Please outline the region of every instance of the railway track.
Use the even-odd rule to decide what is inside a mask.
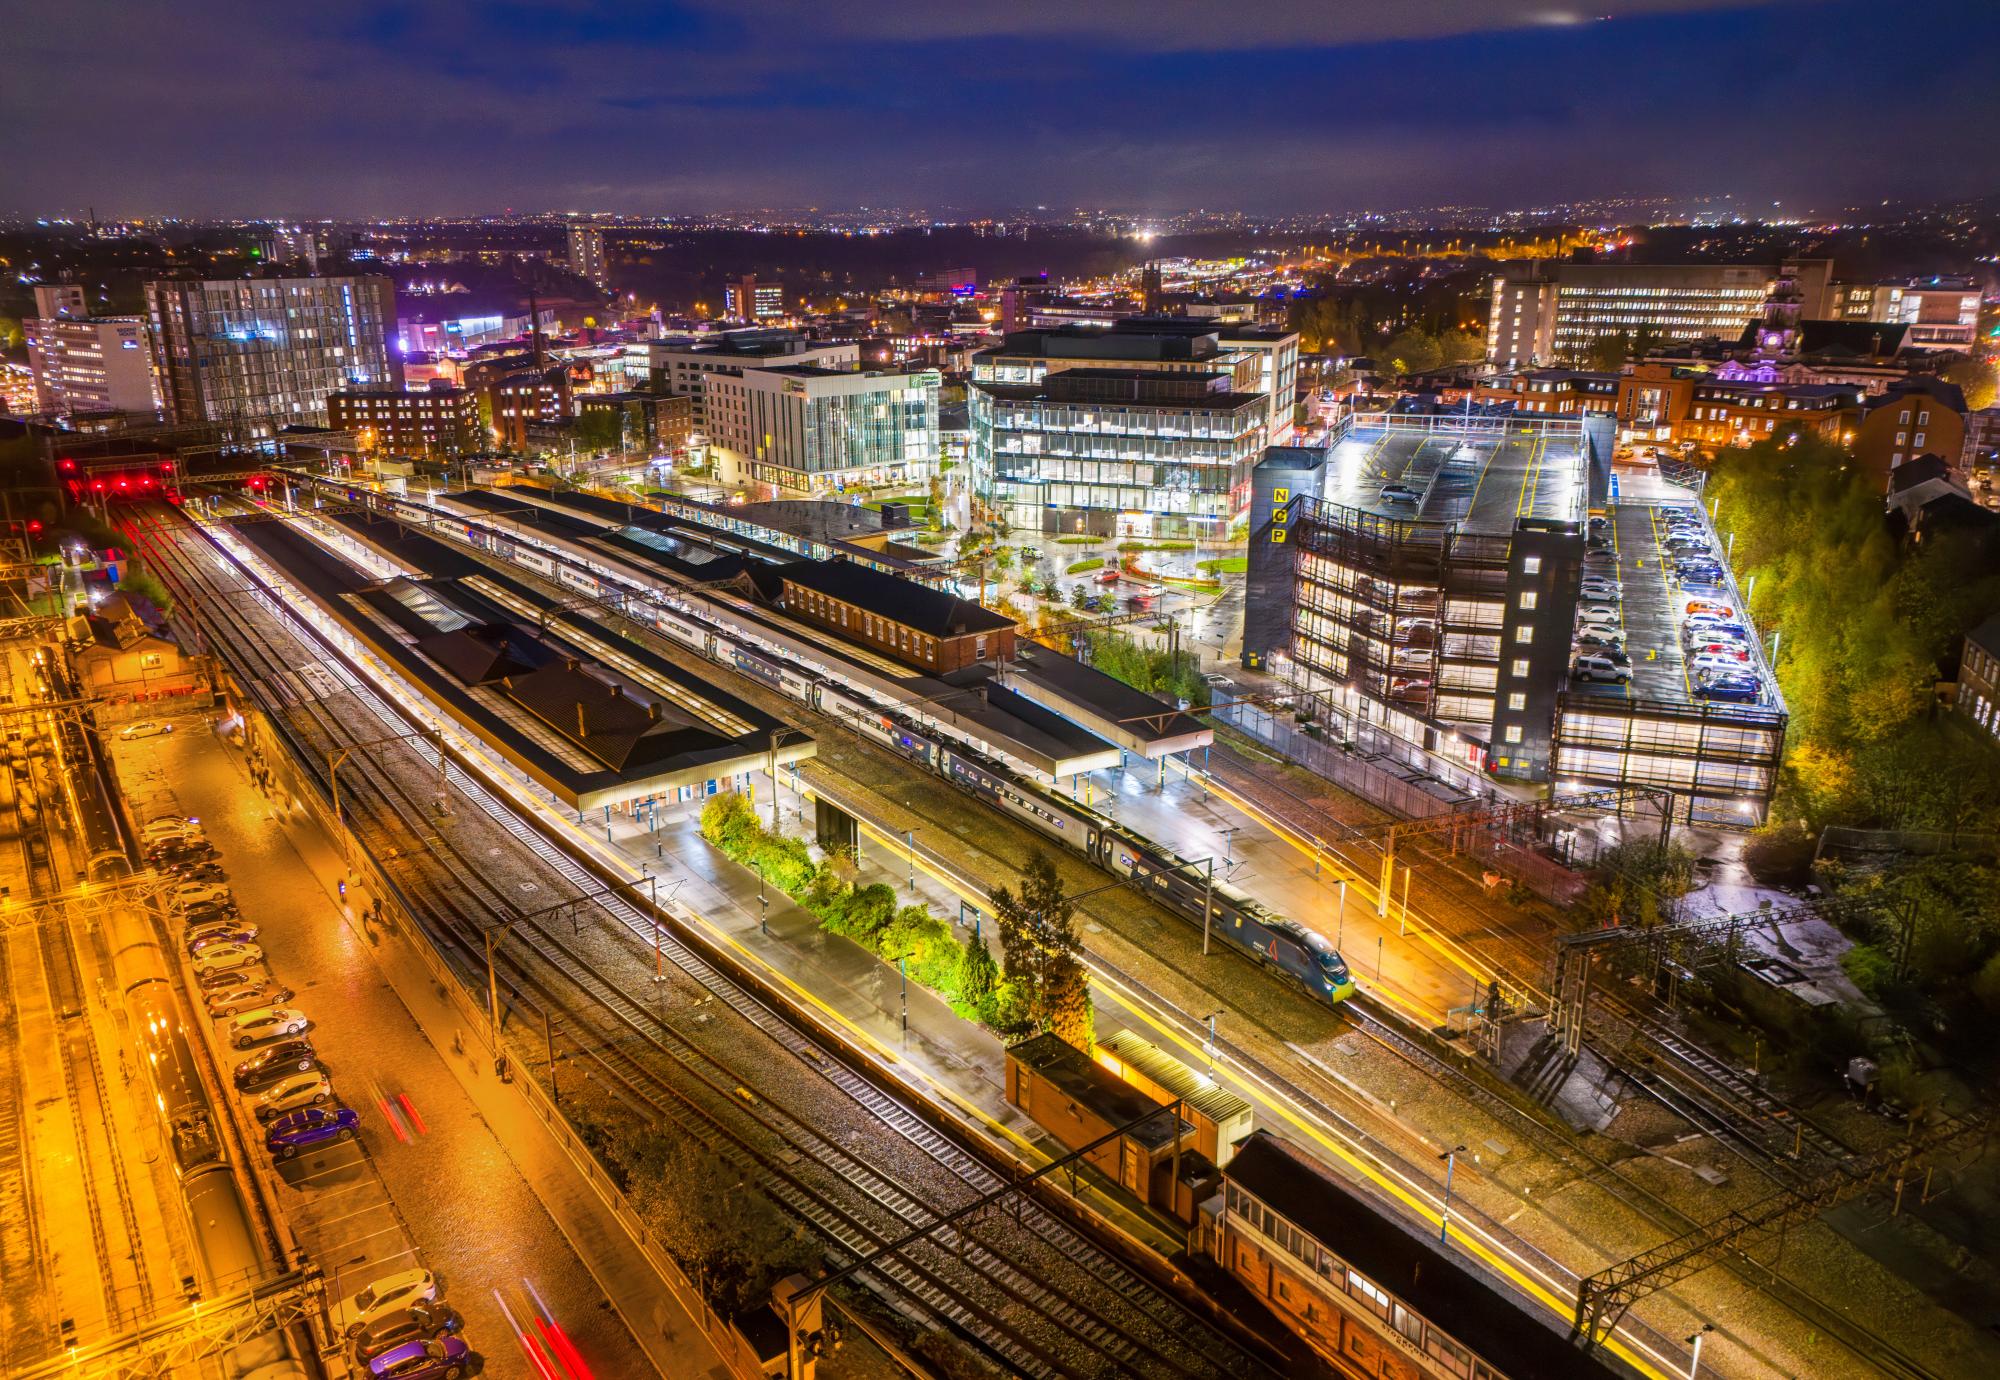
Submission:
[[[629,1105],[683,1127],[750,1164],[769,1197],[825,1244],[830,1260],[854,1260],[1008,1183],[1008,1178],[828,1052],[677,939],[661,934],[662,952],[716,1001],[794,1056],[792,1087],[779,1091],[739,1073],[705,1041],[634,999],[585,948],[581,930],[567,939],[493,879],[474,835],[500,837],[537,855],[537,899],[568,888],[570,902],[612,919],[627,941],[621,958],[631,967],[631,941],[651,947],[655,921],[633,903],[602,895],[599,880],[533,831],[505,830],[506,808],[453,763],[445,768],[452,787],[475,807],[444,829],[431,814],[437,769],[432,747],[410,743],[383,753],[353,752],[342,785],[342,801],[357,820],[366,811],[381,858],[393,847],[422,877],[408,891],[416,912],[463,976],[483,979],[485,926],[509,926],[512,937],[496,946],[496,967],[554,1019]],[[1035,1375],[1252,1376],[1268,1370],[1260,1358],[1037,1201],[1016,1194],[1007,1208],[983,1212],[869,1267],[870,1284],[893,1305],[965,1338],[1009,1370]],[[191,538],[212,555],[208,538],[155,525],[133,532],[165,576],[203,604],[209,625],[251,686],[273,699],[274,723],[303,738],[287,711],[311,718],[317,742],[296,742],[300,762],[316,774],[325,754],[405,722],[370,690],[339,672],[345,689],[380,723],[344,723],[283,680],[297,660],[257,623],[267,620],[309,646],[317,640],[262,595],[224,587],[181,548]],[[823,1130],[827,1089],[872,1127],[859,1152]],[[412,832],[424,842],[420,855],[403,848]]]
[[[1632,1081],[1638,1090],[1715,1137],[1724,1147],[1776,1185],[1791,1187],[1852,1162],[1857,1152],[1840,1138],[1674,1028],[1661,1011],[1626,994],[1598,988],[1591,993],[1594,1009],[1626,1030],[1624,1039],[1592,1041],[1597,1053]],[[1458,898],[1447,880],[1444,902],[1462,930],[1466,912],[1483,946],[1476,958],[1531,1004],[1546,1007],[1550,996],[1533,974],[1546,966],[1554,930],[1530,933]],[[1355,852],[1372,846],[1359,832],[1278,785],[1246,773],[1229,779],[1228,787],[1276,817],[1324,841],[1326,853],[1365,877],[1379,871],[1379,859]],[[1436,873],[1452,876],[1448,863],[1423,839],[1403,846],[1430,859]],[[1441,935],[1463,947],[1467,936],[1434,925]],[[1236,761],[1224,748],[1224,763]]]

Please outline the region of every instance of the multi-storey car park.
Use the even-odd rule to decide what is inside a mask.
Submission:
[[[1288,665],[1302,694],[1318,699],[1340,741],[1431,772],[1462,791],[1491,792],[1492,780],[1657,788],[1673,793],[1680,818],[1737,823],[1761,820],[1774,790],[1787,713],[1763,655],[1741,624],[1734,634],[1743,676],[1721,691],[1691,667],[1686,618],[1697,604],[1721,606],[1733,620],[1744,608],[1694,494],[1654,479],[1613,479],[1610,433],[1604,421],[1380,417],[1346,418],[1325,448],[1273,447],[1255,473],[1244,665]],[[1577,660],[1580,619],[1606,647],[1629,656],[1629,678]],[[1690,568],[1697,558],[1715,559],[1717,569],[1699,578]]]

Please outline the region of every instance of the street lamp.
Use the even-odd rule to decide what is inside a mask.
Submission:
[[[1698,1332],[1685,1339],[1693,1348],[1687,1380],[1696,1380],[1702,1346],[1706,1335],[1714,1330],[1714,1324],[1706,1323]]]
[[[1443,1205],[1441,1212],[1440,1244],[1446,1244],[1448,1237],[1449,1212],[1456,1154],[1465,1152],[1466,1148],[1465,1144],[1460,1144],[1442,1153],[1438,1157],[1446,1162],[1447,1166]]]
[[[1214,1066],[1216,1030],[1216,1019],[1226,1009],[1218,1008],[1200,1018],[1207,1026],[1206,1054],[1211,1073]]]
[[[907,982],[907,970],[906,961],[913,951],[906,950],[892,957],[898,968],[900,983],[900,1022],[902,1034],[906,1038],[908,1033]]]
[[[916,863],[916,856],[914,848],[914,835],[918,831],[915,827],[906,830],[906,843],[909,853],[909,872],[908,889],[912,894],[914,890]]]

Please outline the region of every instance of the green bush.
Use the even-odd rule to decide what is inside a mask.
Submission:
[[[1183,552],[1195,550],[1195,543],[1191,541],[1171,540],[1149,542],[1136,540],[1131,540],[1118,543],[1117,550],[1121,553],[1154,552]]]
[[[1752,834],[1744,849],[1744,863],[1758,881],[1772,885],[1799,885],[1809,880],[1811,866],[1816,850],[1816,837],[1795,821],[1768,825]]]
[[[1056,539],[1058,544],[1067,545],[1095,545],[1105,539],[1094,535],[1076,534],[1061,536]]]
[[[1205,560],[1197,562],[1197,569],[1204,573],[1213,575],[1226,574],[1241,574],[1247,572],[1248,558],[1244,556],[1232,556]]]
[[[1079,560],[1070,564],[1066,569],[1066,573],[1072,575],[1083,574],[1101,569],[1106,564],[1103,559],[1094,557]]]

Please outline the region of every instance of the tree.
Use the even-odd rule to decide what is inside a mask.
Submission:
[[[1393,372],[1403,375],[1421,374],[1437,369],[1444,360],[1443,351],[1437,339],[1419,328],[1408,328],[1398,333],[1381,352],[1380,359]]]
[[[1080,962],[1071,956],[1051,964],[1044,993],[1045,1013],[1048,1026],[1059,1038],[1086,1054],[1092,1053],[1094,1046],[1094,1015],[1089,997],[1087,973]]]
[[[965,945],[956,984],[957,997],[961,1005],[976,1013],[983,1013],[999,981],[999,968],[990,951],[981,939],[969,939]]]
[[[1585,369],[1602,372],[1615,372],[1620,370],[1633,351],[1633,339],[1629,334],[1622,332],[1609,332],[1597,336],[1584,350],[1581,361]]]
[[[585,409],[575,420],[574,435],[579,448],[594,451],[606,451],[624,448],[625,414],[622,406]]]
[[[995,890],[992,899],[1008,979],[1021,987],[1033,1030],[1053,1029],[1059,1014],[1067,1030],[1076,1026],[1077,989],[1082,989],[1081,1003],[1087,1007],[1087,982],[1079,971],[1071,974],[1066,965],[1076,965],[1080,944],[1074,924],[1074,908],[1052,858],[1038,850],[1029,856],[1018,892],[1004,886]]]
[[[1956,356],[1942,370],[1942,378],[1961,387],[1968,408],[1977,411],[1993,405],[1997,396],[1995,364],[1989,359],[1975,353]]]

